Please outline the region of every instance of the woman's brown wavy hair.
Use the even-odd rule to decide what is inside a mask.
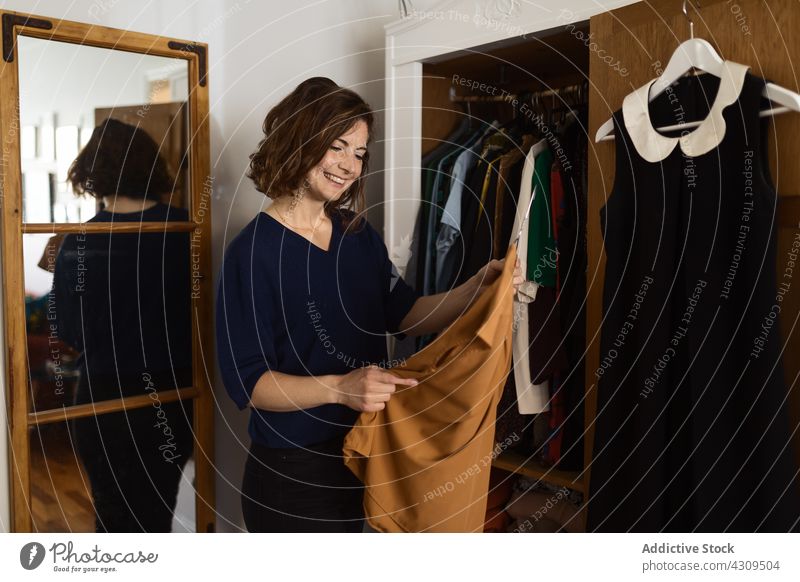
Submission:
[[[109,117],[95,127],[89,140],[68,169],[67,178],[77,196],[89,195],[99,199],[105,196],[120,195],[136,199],[149,199],[160,200],[162,195],[172,192],[175,184],[157,144],[143,129]]]
[[[351,129],[360,120],[366,122],[368,130],[368,143],[372,140],[373,114],[368,104],[354,91],[341,87],[327,77],[313,77],[302,82],[288,95],[269,111],[263,123],[264,138],[260,142],[256,151],[250,157],[250,164],[247,176],[254,181],[256,189],[273,199],[292,193],[300,187],[309,171],[321,161],[334,140]],[[347,228],[355,218],[365,215],[364,176],[368,175],[368,164],[369,152],[365,151],[363,158],[361,174],[337,200],[325,205],[325,210],[329,217],[338,212]],[[348,207],[353,212],[341,212]]]

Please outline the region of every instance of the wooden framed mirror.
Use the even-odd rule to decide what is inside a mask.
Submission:
[[[211,247],[207,53],[206,44],[0,10],[3,61],[0,70],[0,130],[3,136],[2,191],[2,253],[5,389],[10,439],[9,471],[12,529],[17,532],[116,531],[214,531],[213,402],[210,383],[213,361]]]

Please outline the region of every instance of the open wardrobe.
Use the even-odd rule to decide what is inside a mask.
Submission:
[[[800,56],[800,40],[776,33],[800,25],[800,13],[792,2],[742,3],[658,1],[634,3],[605,13],[589,2],[568,2],[544,16],[523,3],[490,3],[474,12],[506,24],[503,39],[484,42],[492,33],[453,24],[462,2],[447,3],[435,18],[409,19],[388,28],[385,242],[406,281],[424,296],[448,291],[476,274],[490,259],[504,259],[512,243],[525,280],[513,294],[508,372],[465,403],[492,420],[494,437],[482,446],[491,461],[464,504],[479,506],[481,517],[465,530],[503,532],[791,532],[800,528],[800,343],[795,328],[800,310],[800,294],[792,280],[800,246],[800,169],[792,160],[800,142],[800,99],[789,63]],[[404,513],[408,520],[370,520],[384,531],[454,531],[389,504],[374,485],[374,512]],[[439,353],[449,334],[437,344],[437,335],[400,339],[394,343],[394,359]],[[445,486],[459,473],[439,472],[437,499],[458,496]]]

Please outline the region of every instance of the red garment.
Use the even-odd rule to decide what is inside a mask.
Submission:
[[[558,162],[555,160],[551,167],[551,176],[550,180],[551,196],[551,216],[553,233],[553,237],[556,244],[556,249],[559,249],[559,243],[558,223],[563,221],[566,212],[564,188]],[[556,290],[560,293],[560,284],[561,278],[559,269],[560,263],[560,253],[556,253]]]

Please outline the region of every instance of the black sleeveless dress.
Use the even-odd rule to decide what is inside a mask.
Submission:
[[[617,154],[615,184],[600,217],[607,254],[600,366],[595,373],[598,383],[598,406],[588,510],[588,531],[687,532],[797,532],[800,519],[800,483],[792,449],[778,325],[781,303],[789,281],[782,276],[787,257],[779,257],[777,282],[775,237],[777,197],[769,178],[763,125],[758,116],[764,80],[750,74],[745,66],[726,61],[722,78],[711,75],[685,77],[647,106],[648,84],[628,96],[614,116]],[[702,119],[699,128],[660,134],[653,128]]]

